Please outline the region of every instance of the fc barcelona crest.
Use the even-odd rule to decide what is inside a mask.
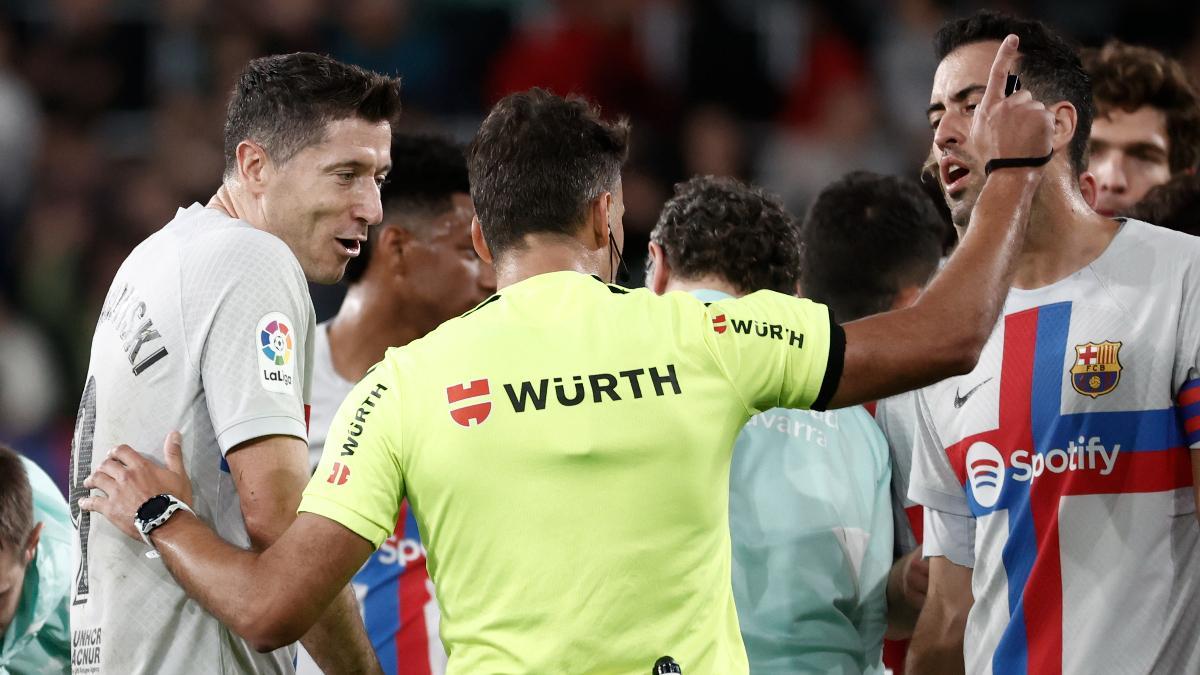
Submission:
[[[1101,343],[1088,342],[1082,345],[1075,345],[1076,361],[1071,370],[1073,387],[1081,394],[1095,398],[1113,391],[1118,385],[1122,368],[1118,357],[1122,342],[1105,341]]]

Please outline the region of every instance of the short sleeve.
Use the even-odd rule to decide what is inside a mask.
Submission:
[[[897,558],[919,547],[921,531],[921,507],[908,497],[915,433],[916,434],[914,392],[908,392],[879,401],[875,410],[875,419],[887,440],[891,465],[891,482],[890,489]]]
[[[1183,279],[1175,370],[1177,383],[1177,398],[1188,446],[1193,449],[1200,449],[1200,286],[1200,255],[1193,255]],[[1188,251],[1198,251],[1200,247],[1190,247]]]
[[[924,558],[941,556],[960,566],[973,568],[975,564],[975,550],[976,522],[975,518],[946,513],[926,507],[924,511],[924,540],[922,546]]]
[[[339,408],[330,426],[321,460],[304,493],[299,511],[317,514],[339,523],[370,542],[376,549],[393,533],[399,513],[399,506],[405,495],[404,478],[400,462],[401,399],[392,365],[385,361],[374,368],[354,387]]]
[[[310,339],[314,315],[302,270],[286,245],[271,235],[246,228],[229,228],[199,245],[186,266],[183,282],[185,329],[189,332],[198,364],[208,411],[222,454],[245,441],[269,435],[287,435],[307,439],[305,408],[311,353]]]
[[[760,291],[740,298],[717,301],[709,306],[705,329],[714,354],[729,377],[747,409],[752,414],[775,407],[825,409],[833,395],[841,375],[845,349],[844,331],[834,321],[828,308],[810,301],[770,291]]]
[[[972,516],[965,492],[954,471],[934,426],[923,389],[911,396],[914,429],[911,435],[912,446],[912,468],[909,480],[908,496],[913,502],[941,511],[962,516]]]

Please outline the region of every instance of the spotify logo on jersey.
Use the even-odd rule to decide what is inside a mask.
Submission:
[[[976,502],[982,507],[991,508],[997,503],[1003,487],[1005,474],[1004,460],[999,451],[993,446],[984,442],[976,442],[969,447],[966,457],[966,467],[971,490]]]

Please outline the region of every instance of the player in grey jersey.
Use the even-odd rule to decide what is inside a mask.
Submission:
[[[252,60],[240,76],[230,102],[224,130],[225,170],[222,185],[206,206],[192,204],[135,249],[117,272],[98,321],[72,448],[71,505],[77,532],[71,623],[73,644],[84,645],[73,654],[74,673],[292,673],[295,647],[260,654],[184,593],[148,544],[124,538],[110,523],[79,509],[79,500],[94,494],[85,480],[112,446],[132,439],[153,458],[163,462],[162,438],[175,428],[184,431],[183,459],[191,477],[190,494],[177,495],[227,540],[246,548],[265,549],[291,523],[309,474],[306,443],[315,315],[305,282],[336,283],[381,215],[379,188],[390,167],[391,125],[399,111],[399,81],[315,55],[302,53]],[[328,673],[379,670],[348,587],[301,642]]]

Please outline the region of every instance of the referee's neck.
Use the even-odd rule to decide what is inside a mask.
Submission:
[[[540,234],[526,236],[522,244],[511,247],[495,258],[494,265],[498,290],[539,275],[563,271],[574,271],[582,274],[596,275],[606,280],[612,273],[604,266],[604,257],[608,252],[608,248],[595,248],[573,237],[562,235]]]

